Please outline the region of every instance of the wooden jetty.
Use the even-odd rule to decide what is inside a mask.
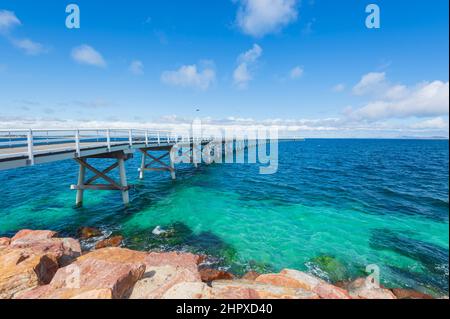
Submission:
[[[190,158],[195,167],[199,164],[194,158],[196,153],[207,147],[214,151],[209,151],[210,156],[219,156],[215,150],[220,150],[220,157],[230,149],[238,151],[244,148],[245,144],[210,137],[206,138],[195,138],[188,136],[182,136],[164,131],[156,131],[136,129],[110,129],[56,130],[28,130],[0,130],[0,170],[11,169],[70,159],[74,160],[79,164],[78,182],[70,187],[76,191],[76,204],[81,207],[85,190],[106,190],[120,191],[125,205],[129,204],[129,194],[130,186],[127,182],[125,162],[137,152],[141,153],[141,164],[139,170],[139,178],[143,179],[146,171],[169,172],[172,179],[176,179],[175,163],[172,154],[174,147],[181,148],[184,152],[183,156]],[[88,159],[114,159],[113,163],[105,169],[96,169]],[[119,170],[120,181],[116,181],[107,174],[116,169]],[[93,172],[93,176],[86,180],[87,171]],[[248,141],[247,146],[256,145],[256,141]],[[103,183],[98,182],[103,179]]]

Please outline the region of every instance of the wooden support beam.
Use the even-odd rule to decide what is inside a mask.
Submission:
[[[83,202],[83,194],[85,190],[111,190],[120,191],[122,194],[122,198],[125,205],[129,205],[129,191],[130,187],[127,182],[126,176],[125,161],[131,157],[130,154],[126,154],[123,152],[113,152],[115,153],[102,154],[89,157],[75,158],[75,160],[79,165],[78,185],[71,185],[71,189],[77,190],[76,205],[81,206]],[[100,171],[87,162],[88,158],[105,158],[115,159],[116,161],[104,170]],[[120,182],[116,181],[106,174],[116,169],[114,168],[119,168],[120,178]],[[85,181],[86,169],[94,173],[94,176]],[[102,179],[108,183],[106,184],[94,184],[98,179]]]
[[[142,154],[141,163],[139,170],[139,176],[143,180],[145,171],[166,171],[170,172],[172,179],[176,179],[175,168],[174,162],[172,161],[171,154],[171,150],[173,146],[171,146],[170,149],[160,147],[156,148],[147,148],[139,149]],[[151,151],[168,151],[163,154],[157,157],[149,153]],[[169,156],[169,164],[164,163],[162,160]],[[146,163],[146,158],[152,159],[150,163]],[[155,164],[161,165],[159,167],[151,166]]]

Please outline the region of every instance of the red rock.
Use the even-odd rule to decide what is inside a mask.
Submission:
[[[321,279],[315,277],[309,274],[295,270],[286,269],[280,272],[281,277],[289,278],[284,280],[284,284],[288,284],[292,287],[297,287],[302,288],[315,293],[323,299],[349,299],[351,298],[348,292],[343,289],[330,284]],[[282,285],[283,281],[280,281]]]
[[[58,264],[56,258],[51,254],[41,253],[39,254],[31,250],[21,249],[14,249],[9,247],[0,251],[0,299],[8,299],[13,297],[20,292],[31,289],[39,285],[46,284],[52,279],[58,268]]]
[[[207,268],[203,268],[199,270],[200,275],[203,282],[210,282],[216,280],[230,280],[234,279],[234,275],[225,271],[222,271],[214,269]]]
[[[258,294],[255,290],[250,288],[229,287],[226,287],[222,288],[216,288],[212,290],[212,293],[211,298],[213,299],[228,300],[243,299],[241,300],[248,299],[258,299],[260,298]]]
[[[388,289],[375,287],[366,281],[366,278],[359,278],[352,282],[348,286],[349,293],[352,298],[367,299],[396,299],[395,295]]]
[[[88,239],[94,237],[98,237],[102,235],[102,233],[99,229],[91,227],[83,227],[78,230],[79,235],[81,239]]]
[[[143,253],[119,248],[106,248],[91,252],[78,258],[75,262],[65,267],[58,270],[44,295],[52,294],[59,294],[61,289],[83,289],[87,290],[104,289],[110,289],[112,293],[112,298],[123,298],[128,296],[135,283],[141,278],[145,271],[145,265],[143,261],[147,253]],[[36,292],[30,292],[31,295]]]
[[[95,245],[95,249],[100,249],[108,247],[118,247],[122,244],[123,238],[122,236],[115,236],[101,241],[99,242]]]
[[[8,247],[10,244],[10,239],[5,237],[1,237],[3,238],[0,238],[0,249],[2,249]]]
[[[10,245],[11,248],[22,249],[29,249],[38,254],[45,253],[53,254],[57,259],[60,266],[65,266],[81,255],[81,248],[79,243],[77,240],[70,238],[55,238],[56,233],[51,231],[44,231],[22,230],[15,235],[11,240]]]
[[[230,294],[233,290],[240,289],[249,289],[254,292],[248,291],[248,293],[253,295],[256,294],[256,299],[318,299],[319,297],[316,293],[300,288],[291,288],[273,285],[259,282],[243,280],[219,280],[212,282],[213,296],[220,296],[224,291],[228,291]]]
[[[283,275],[277,274],[264,274],[266,275],[261,275],[254,280],[257,282],[262,283],[289,288],[304,288],[305,286],[300,282],[296,280]]]
[[[434,299],[433,296],[416,291],[408,289],[407,289],[396,288],[392,289],[393,294],[399,299]]]
[[[171,252],[163,253],[151,252],[145,259],[145,263],[147,268],[151,267],[164,266],[172,266],[178,268],[183,268],[191,270],[194,273],[198,272],[198,265],[201,260],[199,256],[189,253],[185,253]]]
[[[182,282],[171,287],[163,294],[162,299],[210,299],[211,297],[211,288],[205,284],[201,282]]]
[[[43,230],[33,230],[25,229],[16,233],[16,235],[12,238],[11,239],[11,244],[15,244],[19,245],[22,244],[26,244],[30,242],[37,242],[43,240],[50,239],[56,237],[57,233],[53,231]]]
[[[53,289],[53,287],[49,285],[45,286],[42,286],[35,289],[18,294],[14,299],[112,299],[112,293],[111,289],[93,289],[73,288],[69,288]]]
[[[174,286],[181,283],[192,282],[202,283],[201,282],[198,272],[193,272],[189,269],[167,265],[163,266],[149,266],[146,270],[144,277],[136,283],[129,298],[132,299],[161,299],[165,293]]]
[[[246,273],[242,278],[242,279],[247,280],[254,280],[260,276],[261,274],[258,273],[254,271],[250,271]]]
[[[319,295],[322,299],[352,299],[347,291],[343,289],[327,283],[322,283],[315,287],[313,291]]]

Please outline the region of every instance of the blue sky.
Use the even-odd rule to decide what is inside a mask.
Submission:
[[[69,30],[65,25],[67,1],[40,1],[38,6],[25,0],[2,0],[0,4],[0,127],[62,125],[122,125],[185,122],[197,115],[212,123],[254,123],[277,124],[284,129],[310,136],[357,136],[448,135],[448,72],[449,66],[448,1],[387,1],[274,0],[118,1],[74,0],[81,10],[81,28]],[[376,3],[381,8],[381,29],[369,29],[365,27],[366,5]]]

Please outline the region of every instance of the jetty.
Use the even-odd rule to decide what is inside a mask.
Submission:
[[[137,153],[141,154],[141,164],[139,170],[139,178],[143,179],[147,171],[169,172],[172,179],[176,180],[176,172],[174,154],[184,157],[195,166],[199,165],[198,154],[207,151],[207,163],[211,163],[213,158],[222,158],[222,154],[230,151],[241,150],[251,145],[256,145],[256,141],[249,141],[245,143],[211,137],[200,137],[184,136],[166,131],[161,131],[137,129],[84,129],[64,130],[60,129],[46,130],[0,130],[0,170],[6,170],[71,159],[77,162],[79,166],[78,179],[76,184],[71,185],[71,189],[76,190],[76,206],[82,206],[84,191],[93,190],[121,191],[124,205],[129,205],[129,191],[131,186],[127,182],[127,177],[125,163]],[[90,159],[113,159],[113,163],[105,169],[96,168]],[[107,175],[115,169],[119,170],[120,181]],[[93,172],[93,176],[87,179],[87,171]]]

